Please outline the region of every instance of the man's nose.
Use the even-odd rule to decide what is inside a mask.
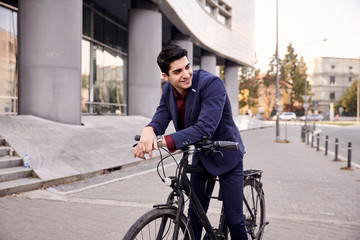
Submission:
[[[188,71],[184,71],[183,78],[187,78],[191,76],[190,75]]]

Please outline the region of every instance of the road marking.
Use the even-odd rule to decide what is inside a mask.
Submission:
[[[116,182],[128,179],[142,175],[152,172],[156,171],[157,168],[155,167],[150,169],[132,174],[122,177],[117,178],[107,181],[100,183],[87,186],[82,188],[78,188],[73,190],[65,191],[61,191],[55,188],[51,187],[47,189],[47,191],[61,195],[65,195],[74,194],[87,190],[98,187],[102,186]],[[171,163],[163,166],[165,168],[176,165],[174,164],[176,163]]]
[[[303,217],[299,215],[298,216],[294,216],[274,215],[267,214],[266,219],[269,220],[270,218],[270,225],[271,223],[271,219],[277,219],[289,221],[290,220],[295,221],[314,222],[325,223],[329,224],[329,223],[333,224],[337,224],[341,225],[345,224],[349,225],[360,226],[360,223],[358,222],[353,222],[344,220],[344,221],[339,220],[327,219],[316,219],[307,217]],[[322,215],[320,214],[319,214],[320,216]]]
[[[346,162],[348,161],[348,159],[340,155],[338,155],[338,159]],[[360,165],[356,163],[355,164],[352,160],[351,165],[357,168],[360,168]],[[328,149],[328,154],[330,154],[334,156],[335,156],[335,153],[329,150]],[[323,151],[325,151],[325,148],[321,146],[319,146],[319,149]]]

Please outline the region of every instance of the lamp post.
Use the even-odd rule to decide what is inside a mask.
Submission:
[[[358,123],[360,122],[359,119],[359,114],[360,110],[359,112],[360,104],[360,99],[359,95],[360,95],[359,93],[360,89],[360,72],[359,75],[357,85],[357,123]]]
[[[279,141],[280,132],[279,129],[279,66],[278,47],[278,0],[276,2],[276,70],[277,68],[276,73],[276,141]]]

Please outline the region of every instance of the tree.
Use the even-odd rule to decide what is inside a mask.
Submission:
[[[261,70],[252,68],[242,67],[240,72],[239,87],[239,92],[240,96],[239,103],[239,108],[249,107],[248,108],[248,109],[252,109],[253,107],[257,105],[258,100],[258,91],[259,85],[258,81],[256,77],[259,73],[260,71]]]
[[[343,107],[344,111],[344,114],[350,116],[355,116],[357,111],[357,82],[358,81],[360,81],[360,80],[358,80],[356,81],[354,81],[350,87],[346,92],[341,98],[335,106],[335,110],[338,114],[339,112],[339,108],[342,107]]]
[[[293,79],[293,81],[291,93],[292,104],[294,104],[294,102],[303,103],[304,103],[303,95],[305,95],[305,90],[306,70],[307,68],[305,63],[303,59],[303,57],[302,56],[296,67]],[[311,88],[311,86],[308,81],[307,86],[307,95],[310,96]]]
[[[261,92],[260,96],[262,101],[264,105],[264,116],[266,119],[270,118],[272,112],[276,103],[276,53],[275,53],[270,60],[269,67],[269,69],[266,74],[262,81]]]
[[[280,69],[281,75],[281,79],[286,82],[292,84],[293,82],[293,77],[294,77],[297,65],[297,55],[295,52],[294,47],[293,49],[291,42],[287,48],[287,53],[284,57],[284,58],[281,62],[281,71]]]
[[[281,62],[281,78],[286,84],[283,85],[284,88],[287,89],[287,84],[291,86],[289,90],[290,99],[289,100],[289,105],[290,111],[294,111],[294,105],[296,102],[300,103],[304,102],[302,96],[304,95],[305,91],[306,67],[306,65],[302,56],[299,62],[298,59],[298,54],[296,54],[294,49],[291,42],[287,48],[287,53],[284,58]],[[310,88],[310,84],[307,84],[309,90]]]

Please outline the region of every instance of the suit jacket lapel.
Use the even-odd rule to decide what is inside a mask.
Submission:
[[[175,97],[173,88],[171,85],[171,89],[169,95],[170,95],[169,97],[170,109],[173,122],[174,126],[176,131],[178,131],[178,114],[176,98]]]
[[[188,127],[190,123],[190,118],[193,107],[194,101],[197,91],[198,80],[197,75],[198,74],[194,73],[192,82],[192,86],[189,88],[186,102],[185,117],[185,127]]]

